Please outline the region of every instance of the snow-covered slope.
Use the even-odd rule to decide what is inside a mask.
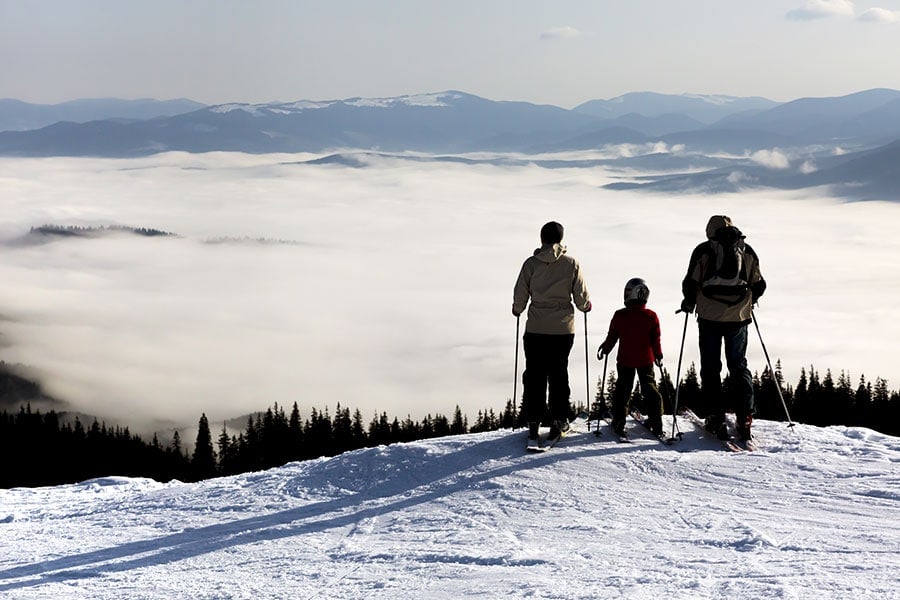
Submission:
[[[500,431],[361,450],[333,458],[291,464],[275,470],[190,484],[111,478],[52,488],[0,490],[0,596],[7,598],[498,598],[507,596],[545,598],[897,598],[900,594],[900,440],[862,429],[798,426],[792,434],[783,423],[759,422],[762,452],[731,454],[687,424],[683,442],[671,448],[645,437],[632,444],[613,443],[609,434],[574,433],[547,454],[525,454],[523,431]]]

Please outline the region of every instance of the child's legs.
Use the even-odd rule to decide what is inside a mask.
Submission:
[[[626,416],[629,402],[633,389],[635,372],[635,368],[617,365],[617,379],[612,401],[612,413],[614,427],[618,426],[624,426]]]
[[[637,369],[637,374],[641,392],[644,403],[645,416],[649,418],[651,423],[661,423],[661,417],[663,413],[663,400],[656,383],[652,364],[647,366]]]

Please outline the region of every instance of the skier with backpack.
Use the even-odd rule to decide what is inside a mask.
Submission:
[[[730,439],[725,418],[726,400],[723,396],[721,375],[723,346],[730,379],[730,394],[735,410],[737,435],[743,441],[751,440],[752,416],[754,412],[754,395],[752,377],[746,361],[748,326],[752,321],[752,307],[765,292],[766,283],[761,274],[757,255],[750,245],[746,244],[744,235],[726,215],[715,215],[710,218],[706,227],[707,241],[700,244],[693,251],[682,286],[683,300],[680,309],[687,313],[697,312],[699,336],[701,393],[708,411],[705,421],[705,428],[720,439]]]
[[[611,319],[608,335],[598,350],[598,357],[608,356],[618,341],[620,346],[617,355],[617,381],[612,400],[612,427],[617,436],[625,438],[624,428],[635,375],[637,375],[644,402],[648,428],[658,437],[663,435],[662,419],[663,401],[654,377],[654,364],[661,365],[663,356],[661,348],[659,319],[655,312],[646,307],[650,290],[642,278],[632,278],[625,284],[624,297],[625,308],[616,311]]]
[[[591,311],[591,304],[578,261],[566,254],[566,247],[561,244],[564,232],[562,224],[552,221],[545,224],[540,231],[541,246],[523,264],[514,287],[512,312],[517,318],[528,308],[523,344],[526,363],[523,375],[524,389],[522,413],[529,427],[529,441],[537,441],[540,423],[548,413],[552,428],[547,439],[555,439],[568,428],[568,418],[571,410],[568,374],[568,358],[574,342],[574,306],[584,313]]]

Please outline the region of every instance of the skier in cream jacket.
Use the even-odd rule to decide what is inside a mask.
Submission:
[[[566,254],[566,247],[561,244],[564,232],[563,226],[552,221],[545,224],[540,231],[541,246],[523,264],[514,288],[512,314],[518,318],[528,308],[523,344],[525,353],[524,392],[522,413],[529,426],[529,439],[536,439],[540,422],[548,417],[551,424],[550,438],[568,428],[568,418],[571,411],[568,372],[568,357],[574,342],[574,307],[585,313],[591,311],[591,304],[578,261]]]

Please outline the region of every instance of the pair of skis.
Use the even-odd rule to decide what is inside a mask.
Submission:
[[[680,439],[680,431],[677,438],[668,438],[664,433],[657,435],[651,428],[648,421],[639,410],[632,408],[629,413],[633,420],[649,432],[655,438],[661,443],[668,446],[672,444]],[[613,430],[613,434],[618,442],[623,443],[632,443],[631,438],[624,432],[621,436]],[[608,412],[603,416],[603,420],[609,424],[612,430],[612,417]],[[596,435],[601,435],[598,430]]]
[[[679,415],[687,420],[710,437],[720,442],[724,449],[734,452],[756,451],[759,447],[754,439],[743,441],[733,437],[723,440],[706,431],[704,421],[690,409],[683,409],[679,411]],[[569,429],[554,438],[548,438],[546,434],[541,436],[536,440],[529,440],[527,450],[531,452],[545,452],[552,448],[564,437],[573,431],[580,431],[585,428],[588,422],[588,417],[586,413],[582,413],[570,423]],[[682,433],[678,432],[675,438],[669,438],[665,434],[659,435],[654,434],[650,428],[647,420],[638,409],[632,409],[629,413],[633,420],[643,427],[663,445],[670,446],[681,439]],[[620,436],[612,432],[619,443],[631,443],[632,439],[627,434]],[[603,417],[612,430],[612,417],[608,412]],[[600,436],[599,428],[595,433]]]
[[[718,440],[726,450],[733,452],[756,451],[758,447],[754,439],[742,440],[734,436],[724,439],[719,438],[705,429],[705,422],[690,409],[686,408],[679,412],[684,417],[693,424],[714,439]],[[728,424],[733,426],[733,422]]]
[[[691,422],[694,426],[721,443],[726,450],[733,452],[755,451],[759,449],[756,441],[752,438],[748,440],[741,440],[733,436],[726,439],[720,439],[706,431],[704,421],[690,409],[683,409],[679,411],[679,415]],[[670,438],[664,434],[657,436],[650,428],[647,420],[638,409],[631,409],[630,414],[635,421],[646,429],[661,443],[665,445],[671,445],[682,438],[682,432],[677,432],[676,437]],[[631,443],[631,439],[627,434],[621,436],[613,432],[617,440],[622,443]],[[612,417],[607,413],[603,418],[612,428]],[[734,424],[729,419],[729,423],[734,429]]]

